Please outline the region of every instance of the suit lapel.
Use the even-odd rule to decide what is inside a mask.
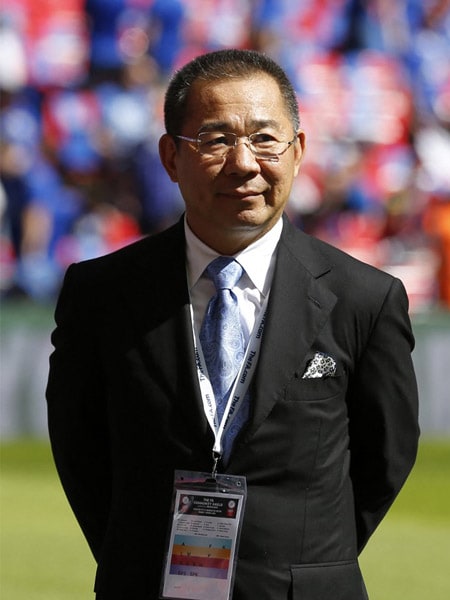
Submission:
[[[269,301],[268,312],[259,361],[252,388],[253,416],[244,439],[250,437],[258,428],[267,416],[275,404],[282,396],[286,386],[296,371],[302,368],[307,353],[327,320],[336,300],[335,295],[320,283],[319,277],[329,271],[331,267],[311,246],[311,238],[297,230],[285,219],[283,231],[278,250],[277,263]]]

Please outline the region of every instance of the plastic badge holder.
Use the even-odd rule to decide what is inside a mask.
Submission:
[[[231,600],[237,559],[237,553],[247,492],[245,477],[217,474],[213,477],[207,473],[176,470],[175,474],[172,519],[166,547],[166,559],[164,567],[160,593],[160,598],[174,600],[184,599],[195,600]]]

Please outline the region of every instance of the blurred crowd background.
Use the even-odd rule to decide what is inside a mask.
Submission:
[[[402,278],[410,298],[413,314],[439,308],[450,309],[450,4],[449,0],[172,0],[3,0],[0,10],[0,217],[0,293],[6,302],[26,297],[38,302],[52,301],[58,292],[65,269],[72,262],[103,254],[173,223],[183,211],[181,196],[160,166],[157,150],[158,140],[163,131],[162,106],[165,87],[173,71],[201,52],[228,47],[253,48],[266,52],[284,67],[298,91],[302,125],[308,137],[307,153],[288,206],[289,215],[302,229]]]

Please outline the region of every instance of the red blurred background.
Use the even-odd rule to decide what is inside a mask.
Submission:
[[[284,67],[297,89],[303,127],[308,137],[308,150],[287,210],[298,226],[403,279],[415,314],[450,306],[450,5],[447,0],[255,0],[5,0],[0,9],[0,167],[1,171],[0,290],[3,301],[13,302],[20,297],[42,302],[53,301],[68,263],[103,254],[146,234],[156,232],[176,220],[184,209],[180,195],[159,164],[156,142],[163,131],[162,98],[171,72],[201,52],[227,47],[254,48],[268,53]]]

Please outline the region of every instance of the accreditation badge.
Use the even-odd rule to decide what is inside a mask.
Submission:
[[[175,600],[181,599],[200,600],[231,600],[237,557],[237,552],[243,517],[247,491],[245,477],[217,474],[212,478],[211,474],[186,471],[176,471],[174,480],[173,511],[166,551],[166,559],[164,567],[160,593],[160,598]]]

